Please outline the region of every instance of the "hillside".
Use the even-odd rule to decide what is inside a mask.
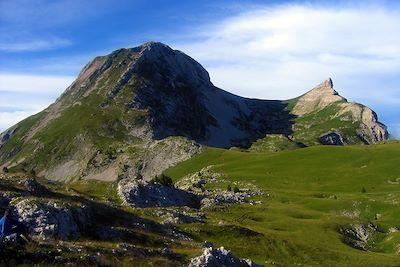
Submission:
[[[206,70],[192,58],[163,44],[151,42],[134,48],[117,50],[108,55],[97,57],[83,68],[78,77],[55,102],[43,111],[26,119],[4,132],[0,137],[0,166],[15,171],[33,172],[50,180],[65,181],[80,179],[111,181],[139,175],[148,180],[168,168],[201,152],[204,146],[224,148],[234,147],[249,148],[254,142],[272,134],[282,135],[301,147],[320,144],[341,145],[379,142],[388,138],[386,127],[378,122],[376,114],[369,108],[359,104],[349,102],[337,94],[330,79],[324,82],[301,97],[286,101],[249,99],[234,95],[213,85]]]

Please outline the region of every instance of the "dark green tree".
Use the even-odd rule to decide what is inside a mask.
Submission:
[[[361,193],[366,193],[367,191],[364,186],[361,190]]]

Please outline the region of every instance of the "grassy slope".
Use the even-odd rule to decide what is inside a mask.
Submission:
[[[252,206],[248,204],[237,205],[207,213],[208,224],[187,225],[182,228],[199,240],[210,240],[219,245],[224,245],[242,257],[249,257],[260,263],[271,262],[284,266],[297,264],[310,265],[339,266],[393,266],[400,264],[400,260],[395,254],[400,242],[400,232],[387,234],[389,227],[400,227],[400,197],[399,193],[400,185],[388,183],[388,180],[395,181],[400,175],[400,171],[397,167],[400,154],[400,142],[373,146],[325,147],[319,146],[275,153],[249,153],[231,150],[209,149],[201,155],[182,163],[166,172],[176,180],[207,165],[215,165],[216,171],[223,172],[227,179],[252,181],[269,193],[269,197],[265,196],[259,197],[263,204]],[[336,228],[355,222],[365,223],[372,222],[379,225],[385,233],[377,234],[371,248],[372,252],[366,252],[354,249],[344,244]],[[338,214],[344,211],[360,211],[360,216],[354,220]],[[360,192],[364,186],[366,193]],[[375,219],[376,214],[380,214],[379,219]]]
[[[293,131],[294,129],[293,137],[296,141],[301,142],[308,146],[319,144],[319,137],[320,135],[333,130],[340,131],[345,138],[348,144],[359,144],[363,141],[357,136],[357,130],[360,126],[360,122],[354,121],[353,122],[351,114],[343,114],[339,117],[335,117],[335,114],[342,108],[338,105],[343,102],[335,102],[323,109],[294,119],[294,124]]]
[[[267,135],[263,138],[258,140],[252,144],[252,145],[249,149],[249,151],[254,152],[275,152],[285,150],[291,150],[300,148],[301,146],[293,141],[292,141],[285,136],[284,135],[270,134],[272,135]]]

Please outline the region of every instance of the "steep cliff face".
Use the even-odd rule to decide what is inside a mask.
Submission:
[[[97,57],[83,68],[78,77],[55,102],[43,111],[13,126],[0,136],[0,164],[11,168],[31,170],[52,180],[86,179],[113,180],[139,174],[149,179],[175,163],[188,158],[201,151],[203,145],[226,148],[234,146],[249,147],[253,142],[270,134],[280,134],[299,144],[320,144],[320,136],[333,129],[337,130],[346,144],[362,142],[371,143],[386,139],[387,135],[385,127],[377,121],[376,114],[364,106],[348,102],[334,91],[330,79],[299,98],[288,101],[277,101],[250,99],[237,96],[216,87],[211,82],[207,71],[192,58],[163,44],[151,42],[134,48],[117,50],[108,55]]]

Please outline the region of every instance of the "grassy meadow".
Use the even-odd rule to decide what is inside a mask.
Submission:
[[[338,146],[317,146],[289,151],[258,153],[243,151],[208,148],[205,152],[166,171],[175,181],[208,165],[213,165],[215,171],[224,174],[224,180],[234,182],[251,182],[263,190],[266,194],[253,198],[262,204],[238,204],[207,211],[207,223],[181,225],[180,229],[198,241],[208,240],[219,246],[225,246],[239,256],[249,258],[260,264],[283,266],[400,266],[400,194],[400,143],[394,142],[385,144],[336,147]],[[347,244],[339,229],[349,227],[353,224],[370,224],[377,225],[377,230],[367,244],[367,251],[356,249]]]

